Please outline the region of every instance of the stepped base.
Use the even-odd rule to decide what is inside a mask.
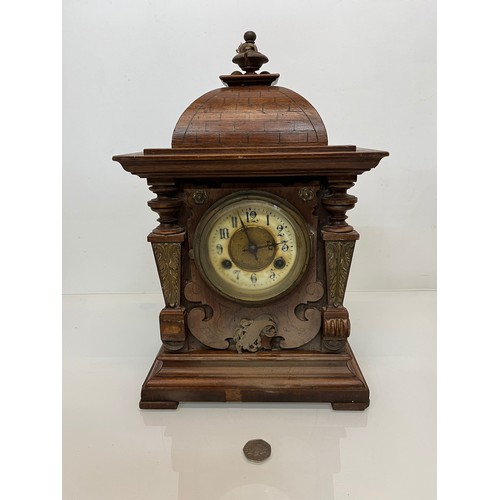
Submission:
[[[369,390],[350,347],[347,343],[345,352],[340,354],[296,351],[285,352],[263,351],[259,353],[238,354],[231,351],[192,352],[175,354],[166,351],[162,346],[142,387],[140,405],[141,409],[176,409],[180,402],[330,402],[334,410],[363,410],[369,406]]]

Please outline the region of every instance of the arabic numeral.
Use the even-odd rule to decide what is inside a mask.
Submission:
[[[257,222],[256,218],[257,214],[255,210],[250,209],[250,210],[246,212],[246,218],[247,222]]]
[[[223,246],[221,244],[217,244],[216,247],[216,251],[218,255],[221,255],[223,252]]]
[[[235,270],[234,269],[233,274],[235,274],[237,282],[238,281],[239,281],[240,274],[240,270]]]
[[[250,278],[253,284],[254,282],[254,285],[257,281],[257,277],[255,273],[252,273],[251,278]]]
[[[284,243],[281,248],[284,252],[288,251],[289,248],[287,244],[285,243]]]
[[[229,229],[227,228],[220,228],[219,231],[220,235],[220,239],[228,239],[229,237]]]
[[[270,279],[273,281],[275,281],[277,277],[275,272],[273,271],[275,270],[271,270],[270,273]]]
[[[232,226],[233,228],[237,228],[238,226],[238,218],[236,216],[232,216],[231,219]]]

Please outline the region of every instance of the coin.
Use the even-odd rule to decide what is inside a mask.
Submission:
[[[265,441],[261,439],[255,439],[247,442],[243,448],[243,452],[248,459],[255,462],[261,462],[265,460],[270,457],[271,451],[271,446]]]

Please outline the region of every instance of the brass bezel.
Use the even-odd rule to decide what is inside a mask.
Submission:
[[[234,193],[216,202],[201,218],[195,231],[193,243],[193,250],[194,260],[201,275],[208,285],[219,294],[231,300],[247,304],[259,304],[281,298],[295,288],[305,274],[311,258],[312,246],[311,232],[305,220],[296,208],[283,198],[269,192],[253,190]],[[268,203],[272,206],[274,210],[282,211],[292,224],[296,235],[296,260],[285,278],[275,285],[263,290],[256,290],[242,289],[232,285],[222,279],[208,259],[208,236],[218,219],[218,215],[230,205],[246,204],[250,201],[256,201]]]

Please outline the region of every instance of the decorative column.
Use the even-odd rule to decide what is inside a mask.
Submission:
[[[166,307],[160,313],[160,336],[163,344],[168,351],[178,351],[184,347],[186,338],[185,319],[185,310],[181,303],[181,291],[182,269],[181,262],[182,244],[185,239],[185,229],[178,225],[178,214],[183,202],[178,198],[175,183],[171,181],[164,181],[160,182],[148,180],[150,186],[150,190],[157,194],[156,198],[148,202],[149,207],[159,215],[159,226],[153,230],[148,237],[148,241],[151,242]]]
[[[322,344],[325,349],[334,352],[344,352],[346,341],[350,334],[350,323],[348,311],[343,304],[355,243],[359,235],[346,221],[347,217],[346,212],[354,207],[358,199],[354,196],[346,193],[355,184],[356,176],[342,179],[328,178],[328,191],[321,201],[329,216],[329,223],[322,227],[321,235],[325,243],[327,304],[323,311],[323,323]]]
[[[154,234],[167,235],[184,232],[184,229],[178,225],[178,213],[182,205],[182,201],[177,196],[177,189],[173,180],[163,180],[159,181],[148,178],[149,189],[158,196],[148,202],[148,206],[159,215],[158,221],[160,224],[153,231]]]

